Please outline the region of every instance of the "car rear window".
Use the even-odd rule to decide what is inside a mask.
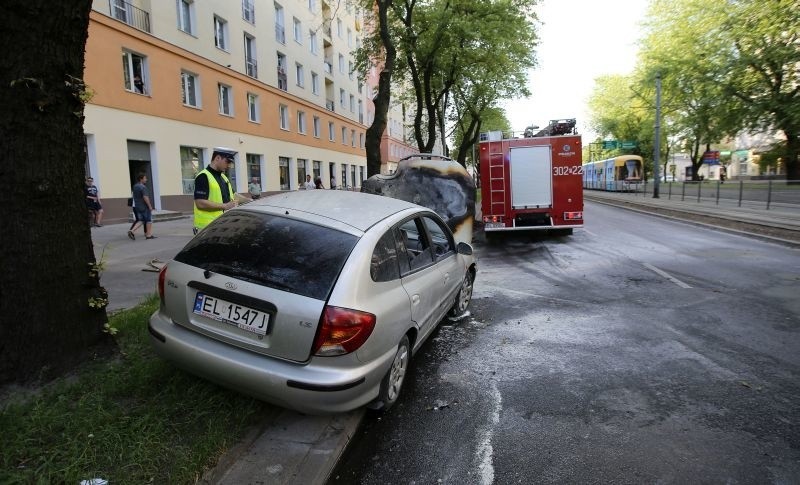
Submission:
[[[323,300],[327,298],[341,269],[359,238],[352,235],[306,222],[275,215],[241,211],[222,215],[187,244],[181,252],[176,255],[175,260],[193,266],[236,278],[301,295]]]

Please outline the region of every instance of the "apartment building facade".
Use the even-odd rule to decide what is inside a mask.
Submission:
[[[97,0],[93,2],[86,51],[85,79],[93,94],[85,109],[84,129],[87,143],[87,172],[99,187],[108,219],[127,218],[126,200],[138,173],[147,174],[156,209],[191,212],[195,174],[207,164],[214,146],[224,146],[238,151],[236,163],[229,173],[237,192],[247,193],[249,181],[256,180],[264,194],[299,189],[308,174],[321,177],[326,188],[334,176],[339,187],[357,188],[367,176],[364,149],[366,129],[373,118],[372,87],[359,81],[353,70],[353,50],[359,47],[364,18],[352,2],[326,0]]]

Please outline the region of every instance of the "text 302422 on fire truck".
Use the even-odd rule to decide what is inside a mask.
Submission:
[[[581,136],[576,134],[574,119],[551,121],[548,126],[536,133],[529,131],[522,137],[504,137],[502,132],[482,133],[480,145],[481,207],[485,232],[532,230],[556,230],[571,235],[573,228],[583,227],[582,154]]]

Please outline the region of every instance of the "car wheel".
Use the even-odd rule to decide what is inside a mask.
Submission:
[[[465,275],[453,306],[450,311],[450,316],[455,317],[461,316],[466,312],[472,297],[474,276],[472,272],[468,270]]]
[[[392,407],[396,402],[399,396],[408,368],[410,356],[410,345],[408,337],[405,334],[398,345],[397,350],[391,365],[387,373],[381,381],[380,391],[377,403],[381,410],[385,411]]]

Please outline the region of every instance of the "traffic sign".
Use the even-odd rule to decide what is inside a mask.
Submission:
[[[635,141],[623,141],[621,144],[621,148],[625,149],[629,149],[636,148],[637,144]]]
[[[602,145],[604,150],[612,149],[616,149],[618,146],[618,141],[616,140],[605,140],[601,143],[604,145]]]

